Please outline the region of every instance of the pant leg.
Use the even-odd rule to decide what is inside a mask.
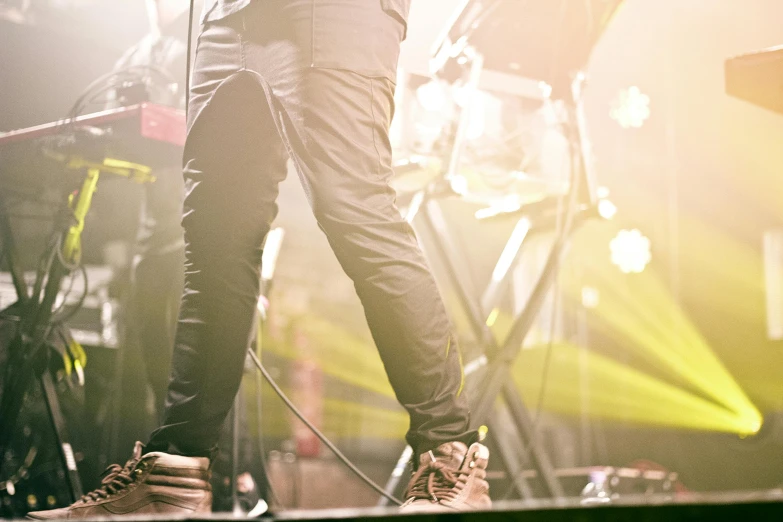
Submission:
[[[372,78],[344,70],[311,68],[304,73],[302,84],[303,96],[294,103],[286,103],[283,123],[292,158],[310,197],[314,213],[345,272],[353,281],[364,308],[367,321],[397,398],[410,414],[410,428],[406,439],[420,453],[448,440],[472,440],[474,434],[468,431],[469,415],[466,398],[461,394],[463,374],[460,356],[440,294],[413,232],[396,207],[394,190],[388,185],[391,175],[391,148],[388,133],[393,107],[393,85],[387,78]]]
[[[149,449],[189,455],[210,455],[216,446],[223,423],[239,387],[258,297],[262,243],[276,214],[277,186],[286,174],[285,150],[273,124],[267,99],[258,82],[242,70],[241,44],[235,31],[221,23],[207,25],[200,36],[191,92],[191,120],[183,158],[186,187],[183,221],[186,245],[185,288],[182,299],[163,425],[151,435]]]

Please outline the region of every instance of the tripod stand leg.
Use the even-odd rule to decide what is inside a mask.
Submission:
[[[514,488],[523,499],[533,499],[535,495],[522,473],[524,464],[522,456],[527,446],[527,441],[520,447],[518,434],[508,432],[510,421],[506,418],[501,418],[499,411],[488,424],[489,431],[492,435],[492,440],[495,444],[493,459],[496,457],[501,464]]]
[[[2,457],[9,448],[13,436],[14,430],[24,399],[27,390],[33,376],[32,369],[28,367],[24,367],[16,370],[13,375],[9,374],[14,380],[5,387],[0,405],[0,417],[3,421],[0,431],[0,457]]]
[[[2,240],[7,266],[19,301],[24,304],[29,297],[28,289],[24,279],[24,275],[21,269],[21,265],[16,248],[8,215],[5,208],[4,200],[0,199],[0,239]],[[2,262],[2,255],[0,255],[0,262]]]
[[[235,515],[242,515],[242,509],[239,500],[239,494],[237,480],[239,476],[240,442],[240,410],[242,406],[241,396],[242,390],[240,389],[235,398],[231,414],[231,488],[232,510]]]
[[[72,501],[76,501],[82,496],[83,492],[81,483],[72,447],[70,443],[64,418],[62,413],[52,377],[48,371],[44,371],[39,378],[51,423],[54,430],[58,445],[58,450],[62,461],[65,465],[65,475]]]
[[[563,497],[564,493],[562,486],[555,475],[554,468],[548,456],[538,443],[535,431],[535,426],[525,405],[511,380],[507,380],[503,386],[502,396],[515,425],[516,425],[529,448],[526,448],[526,453],[540,474],[544,485],[549,496],[554,498]]]
[[[413,455],[413,449],[407,444],[396,464],[384,488],[384,491],[391,496],[395,496],[402,480],[405,470]],[[377,504],[378,507],[384,507],[388,506],[389,502],[388,498],[381,496]]]

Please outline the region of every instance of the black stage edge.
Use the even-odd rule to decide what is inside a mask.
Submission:
[[[668,499],[637,498],[637,504],[631,499],[608,505],[587,507],[579,505],[578,501],[563,501],[560,506],[550,502],[530,503],[497,503],[492,512],[480,512],[401,515],[392,510],[364,510],[290,511],[266,519],[270,521],[304,520],[311,522],[342,520],[354,521],[425,522],[431,521],[490,522],[512,521],[529,522],[675,522],[707,521],[712,522],[727,520],[745,522],[768,521],[783,522],[783,492],[771,495],[725,494],[672,501]]]
[[[607,505],[587,507],[579,505],[579,499],[567,500],[558,503],[547,501],[496,503],[494,511],[488,512],[477,512],[400,515],[395,508],[382,508],[291,511],[266,514],[259,519],[268,522],[300,520],[314,522],[341,520],[351,521],[392,522],[462,521],[469,522],[494,522],[509,521],[532,522],[664,522],[721,521],[726,520],[744,522],[771,521],[783,522],[783,489],[764,492],[678,495],[675,499],[663,496],[625,497]],[[199,517],[122,517],[123,521],[235,521],[239,519],[226,513]]]

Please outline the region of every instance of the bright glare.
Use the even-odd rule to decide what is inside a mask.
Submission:
[[[484,134],[486,126],[486,104],[484,99],[480,92],[476,92],[473,98],[470,107],[466,109],[469,110],[469,123],[466,138],[469,140],[475,140],[479,138]]]
[[[445,107],[446,99],[446,94],[444,89],[438,80],[432,80],[418,87],[416,91],[416,97],[419,103],[425,111],[435,112],[439,112]]]
[[[642,93],[638,87],[632,86],[619,92],[617,97],[613,102],[610,112],[610,116],[624,128],[640,128],[650,116],[650,97]]]
[[[651,245],[650,240],[646,237],[637,229],[631,230],[621,230],[614,239],[610,241],[611,259],[612,263],[618,266],[623,273],[641,273],[651,260]]]
[[[598,212],[601,217],[608,220],[612,219],[616,215],[617,211],[617,207],[611,201],[607,199],[599,200],[598,207]]]
[[[468,190],[468,180],[464,176],[460,175],[455,175],[451,177],[450,182],[451,189],[457,194],[462,195],[466,194]]]
[[[465,136],[467,140],[475,140],[479,138],[484,134],[486,126],[487,112],[485,94],[469,85],[461,85],[453,89],[452,94],[454,103],[463,110],[468,111],[468,128]]]
[[[582,288],[582,304],[585,308],[590,309],[594,309],[599,305],[600,299],[600,293],[598,289],[594,287],[586,286]]]
[[[261,278],[267,281],[271,281],[275,271],[285,232],[283,228],[278,227],[271,230],[267,235],[264,245],[262,260]]]

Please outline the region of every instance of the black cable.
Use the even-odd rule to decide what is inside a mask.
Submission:
[[[170,83],[176,83],[176,81],[170,73],[161,67],[149,65],[132,65],[101,75],[90,83],[77,98],[64,119],[58,122],[57,134],[64,134],[76,125],[76,118],[81,115],[83,110],[87,107],[89,103],[93,102],[96,96],[103,93],[117,88],[122,81],[131,78],[136,77],[138,81],[143,82],[143,77],[138,73],[153,72]]]
[[[273,389],[286,405],[294,414],[297,417],[335,454],[335,456],[366,484],[383,496],[398,506],[403,505],[398,499],[390,495],[382,488],[366,475],[357,467],[317,428],[304,416],[287,396],[263,366],[261,362],[253,350],[249,347],[248,352],[255,365]]]
[[[57,258],[61,265],[69,271],[73,271],[78,269],[80,265],[78,262],[72,263],[65,259],[64,255],[62,251],[62,246],[63,236],[59,235],[57,241],[55,249]]]
[[[61,295],[61,302],[59,306],[52,312],[52,317],[54,317],[65,309],[66,305],[67,298],[69,297],[73,290],[77,274],[75,270],[70,272],[69,279],[68,287]]]
[[[84,288],[82,293],[78,301],[69,311],[59,318],[53,318],[52,323],[55,325],[65,323],[76,315],[76,314],[83,306],[88,294],[89,283],[88,282],[88,273],[86,268],[82,263],[78,268],[82,273]],[[65,305],[65,301],[63,297],[63,308]]]
[[[77,98],[71,108],[65,121],[61,122],[66,126],[72,124],[84,106],[84,102],[90,96],[117,86],[115,83],[106,83],[111,81],[115,82],[130,77],[137,76],[141,72],[154,72],[171,83],[175,83],[176,81],[173,76],[161,67],[149,65],[131,65],[99,76],[88,85]]]
[[[555,320],[559,308],[557,296],[559,292],[559,275],[556,275],[555,283],[553,287],[553,300],[550,315],[551,319],[548,344],[547,345],[542,373],[542,379],[537,399],[537,403],[531,429],[531,434],[533,438],[537,437],[546,391],[554,346]],[[521,469],[525,467],[529,460],[532,448],[535,443],[528,441],[528,444],[520,461],[519,468]],[[501,498],[507,500],[516,488],[516,486],[513,481]]]
[[[262,473],[264,474],[265,485],[271,501],[278,507],[283,507],[279,497],[276,493],[272,484],[268,464],[266,459],[263,438],[262,405],[262,377],[258,370],[255,374],[256,417],[257,429],[258,434],[256,439],[257,449]],[[263,333],[262,326],[262,321],[260,318],[258,326],[259,330],[256,339],[256,347],[260,354],[263,346],[261,346]]]

